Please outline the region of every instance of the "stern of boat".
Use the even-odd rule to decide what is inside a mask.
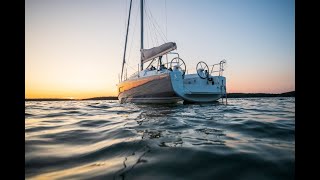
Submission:
[[[209,75],[208,73],[202,76],[203,70],[201,68],[200,72],[192,74],[186,74],[184,75],[182,71],[177,70],[173,70],[170,74],[173,89],[177,95],[181,97],[183,100],[191,102],[200,103],[204,103],[217,101],[217,100],[226,95],[226,77],[221,75],[215,76]]]

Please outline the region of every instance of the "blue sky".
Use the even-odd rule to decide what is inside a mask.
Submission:
[[[187,68],[194,68],[198,61],[205,61],[208,65],[216,63],[223,59],[227,60],[226,70],[224,74],[227,78],[227,87],[229,92],[271,92],[278,93],[295,90],[295,2],[290,0],[158,0],[146,0],[147,11],[152,12],[152,17],[145,17],[145,48],[163,43],[159,35],[158,43],[153,42],[156,31],[149,18],[154,19],[159,31],[166,35],[166,39],[177,43],[177,51],[187,64]],[[83,97],[116,95],[116,86],[121,68],[129,3],[129,0],[26,0],[26,22],[25,26],[26,40],[26,97]],[[139,0],[133,0],[130,30],[127,54],[129,65],[135,69],[138,63],[140,43],[139,20]]]

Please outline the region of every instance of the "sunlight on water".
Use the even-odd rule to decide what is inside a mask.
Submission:
[[[228,99],[228,106],[219,102],[211,104],[184,104],[161,105],[131,104],[119,104],[115,101],[26,101],[25,112],[25,175],[27,179],[161,179],[280,179],[293,179],[295,163],[295,98],[249,98],[247,99]]]
[[[61,170],[56,171],[42,174],[38,176],[35,176],[34,179],[57,179],[65,177],[72,178],[80,178],[86,176],[87,173],[91,173],[98,174],[112,172],[118,169],[119,168],[121,168],[123,159],[120,157],[116,157],[118,158],[109,159],[106,161],[101,161],[88,164],[75,167],[67,169]]]

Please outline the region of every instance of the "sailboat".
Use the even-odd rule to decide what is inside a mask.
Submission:
[[[223,60],[216,64],[211,65],[210,67],[203,61],[198,62],[196,66],[196,73],[189,73],[186,69],[186,64],[179,54],[175,51],[178,45],[174,42],[167,42],[159,46],[153,47],[148,49],[144,49],[143,10],[144,1],[140,0],[140,11],[141,19],[140,28],[141,32],[140,57],[140,70],[138,64],[138,70],[132,75],[130,77],[124,76],[124,65],[126,62],[126,52],[131,10],[132,0],[131,0],[129,10],[127,27],[121,76],[117,85],[118,93],[118,98],[121,103],[131,102],[136,103],[176,103],[180,101],[195,103],[204,103],[213,102],[225,96],[226,96],[226,79],[222,74],[226,61]],[[149,63],[149,65],[144,68],[144,64]],[[156,67],[152,66],[155,62],[157,63]],[[163,57],[166,57],[166,63],[164,62]],[[215,71],[214,67],[218,67],[219,69]],[[217,76],[213,74],[217,72]]]

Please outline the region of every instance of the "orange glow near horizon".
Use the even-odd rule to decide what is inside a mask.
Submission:
[[[83,85],[79,84],[77,86],[73,86],[71,82],[70,85],[66,85],[62,86],[64,84],[63,83],[55,85],[55,84],[50,85],[40,84],[38,86],[34,85],[30,85],[26,84],[26,88],[25,95],[26,99],[33,98],[57,98],[76,99],[80,99],[96,97],[117,96],[116,87],[112,87],[107,85],[104,86],[106,87],[100,87],[96,85],[94,86],[90,86],[90,82],[86,84],[85,81]]]
[[[295,22],[294,1],[275,1],[271,3],[267,1],[246,1],[246,3],[233,2],[207,1],[200,3],[194,0],[187,3],[171,0],[167,10],[162,1],[149,1],[148,6],[156,19],[159,30],[167,33],[166,42],[176,42],[179,55],[185,62],[188,69],[194,69],[199,61],[204,61],[209,65],[217,63],[222,59],[226,59],[226,70],[223,75],[227,78],[227,93],[282,93],[295,90]],[[82,1],[78,3],[71,1],[42,1],[26,0],[25,5],[25,98],[70,98],[79,99],[96,97],[117,96],[117,85],[122,63],[128,13],[128,1],[111,0],[107,1]],[[132,20],[128,36],[126,58],[128,77],[138,70],[138,65],[140,61],[140,48],[139,13],[139,4],[134,4],[132,8]],[[155,37],[155,29],[147,28],[148,20],[145,17],[144,48],[151,48],[162,44],[162,37]],[[156,38],[158,42],[153,42]]]
[[[25,95],[26,99],[41,98],[54,98],[73,99],[82,99],[96,97],[116,96],[117,96],[117,93],[113,92],[104,91],[96,92],[79,92],[61,91],[50,91],[52,92],[44,91],[36,91],[38,90],[32,91],[32,90],[27,93],[25,93]]]
[[[96,86],[87,82],[82,83],[73,83],[67,84],[60,82],[62,83],[52,84],[48,83],[31,84],[26,83],[26,98],[56,98],[79,99],[90,98],[94,97],[117,96],[117,91],[116,84],[114,81],[114,86],[110,86],[106,85],[103,87]],[[226,75],[227,79],[227,92],[230,93],[282,93],[294,90],[294,85],[286,82],[284,78],[282,81],[272,81],[272,79],[268,80],[264,78],[257,79],[251,78],[243,78],[241,77],[237,78],[233,78],[230,74],[230,76]],[[269,86],[271,88],[266,88]]]

